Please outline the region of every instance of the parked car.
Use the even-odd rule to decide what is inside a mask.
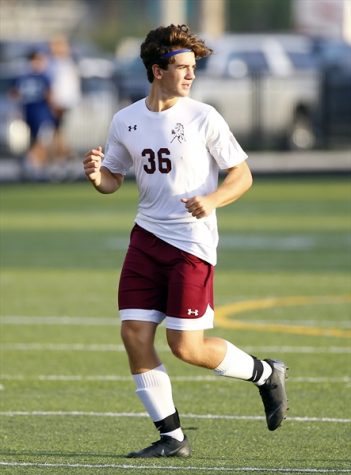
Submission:
[[[351,141],[351,44],[337,39],[316,38],[313,42],[313,46],[314,54],[318,62],[318,66],[321,72],[321,92],[319,122],[321,141],[324,146],[331,147],[342,145],[349,145]]]
[[[138,55],[131,58],[118,60],[115,67],[114,78],[119,97],[122,103],[127,104],[133,103],[142,98],[147,96],[151,84],[147,80],[145,67],[140,57]]]
[[[254,148],[269,147],[286,147],[298,149],[311,149],[316,145],[318,138],[315,124],[318,104],[320,83],[318,69],[306,37],[292,35],[244,35],[227,35],[213,43],[214,54],[205,59],[205,63],[199,71],[192,87],[191,97],[213,105],[224,117],[240,142],[246,146]]]
[[[252,148],[285,148],[305,150],[339,141],[343,137],[350,141],[351,115],[351,107],[350,92],[351,46],[342,41],[324,38],[316,38],[294,34],[228,34],[216,40],[207,39],[207,43],[214,48],[214,54],[198,61],[196,78],[191,91],[191,97],[213,105],[224,116],[234,133],[243,145]],[[144,66],[136,51],[134,57],[126,61],[117,62],[115,78],[121,101],[125,103],[133,102],[147,95],[150,85],[147,80]]]

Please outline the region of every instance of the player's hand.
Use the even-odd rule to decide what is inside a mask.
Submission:
[[[100,179],[101,173],[100,171],[101,167],[102,160],[104,156],[101,145],[96,148],[97,149],[92,149],[86,153],[83,162],[84,170],[85,174],[90,181],[95,182]]]
[[[209,216],[215,207],[213,201],[210,197],[206,196],[197,196],[189,198],[182,198],[181,200],[185,205],[185,207],[189,213],[193,216],[198,219],[203,218]]]

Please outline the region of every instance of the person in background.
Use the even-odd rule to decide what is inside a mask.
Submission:
[[[66,159],[71,157],[72,152],[64,136],[64,123],[67,113],[79,103],[81,96],[81,90],[80,77],[77,65],[72,56],[70,44],[65,36],[59,35],[52,38],[50,45],[51,56],[49,66],[49,72],[52,83],[52,102],[55,118],[55,127],[53,141],[53,159]]]
[[[22,107],[24,118],[30,130],[30,148],[27,153],[25,159],[24,168],[25,174],[32,178],[40,178],[47,163],[50,147],[52,142],[55,123],[52,98],[52,86],[48,71],[48,57],[43,51],[37,50],[32,50],[28,56],[28,68],[26,72],[14,80],[13,87],[11,93],[14,98],[19,101]]]

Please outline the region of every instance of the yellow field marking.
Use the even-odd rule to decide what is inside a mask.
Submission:
[[[326,328],[297,325],[292,325],[284,324],[247,322],[236,320],[231,320],[229,316],[239,314],[250,311],[281,307],[344,303],[345,302],[351,302],[351,295],[343,295],[339,296],[295,296],[276,298],[272,298],[244,301],[234,303],[217,307],[216,310],[216,323],[219,327],[244,330],[251,330],[261,332],[286,333],[293,334],[319,336],[332,336],[344,338],[351,338],[351,331],[334,328]]]

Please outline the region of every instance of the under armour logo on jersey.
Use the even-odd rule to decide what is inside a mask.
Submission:
[[[133,126],[131,125],[128,126],[128,131],[131,132],[133,130],[137,130],[137,125],[136,124],[134,125]]]
[[[193,310],[189,308],[187,311],[187,313],[189,316],[192,315],[198,316],[199,314],[199,313],[198,309]]]
[[[180,144],[186,140],[184,133],[184,127],[181,123],[177,123],[174,129],[172,129],[172,133],[174,136],[172,140],[171,139],[171,144],[176,138]]]

